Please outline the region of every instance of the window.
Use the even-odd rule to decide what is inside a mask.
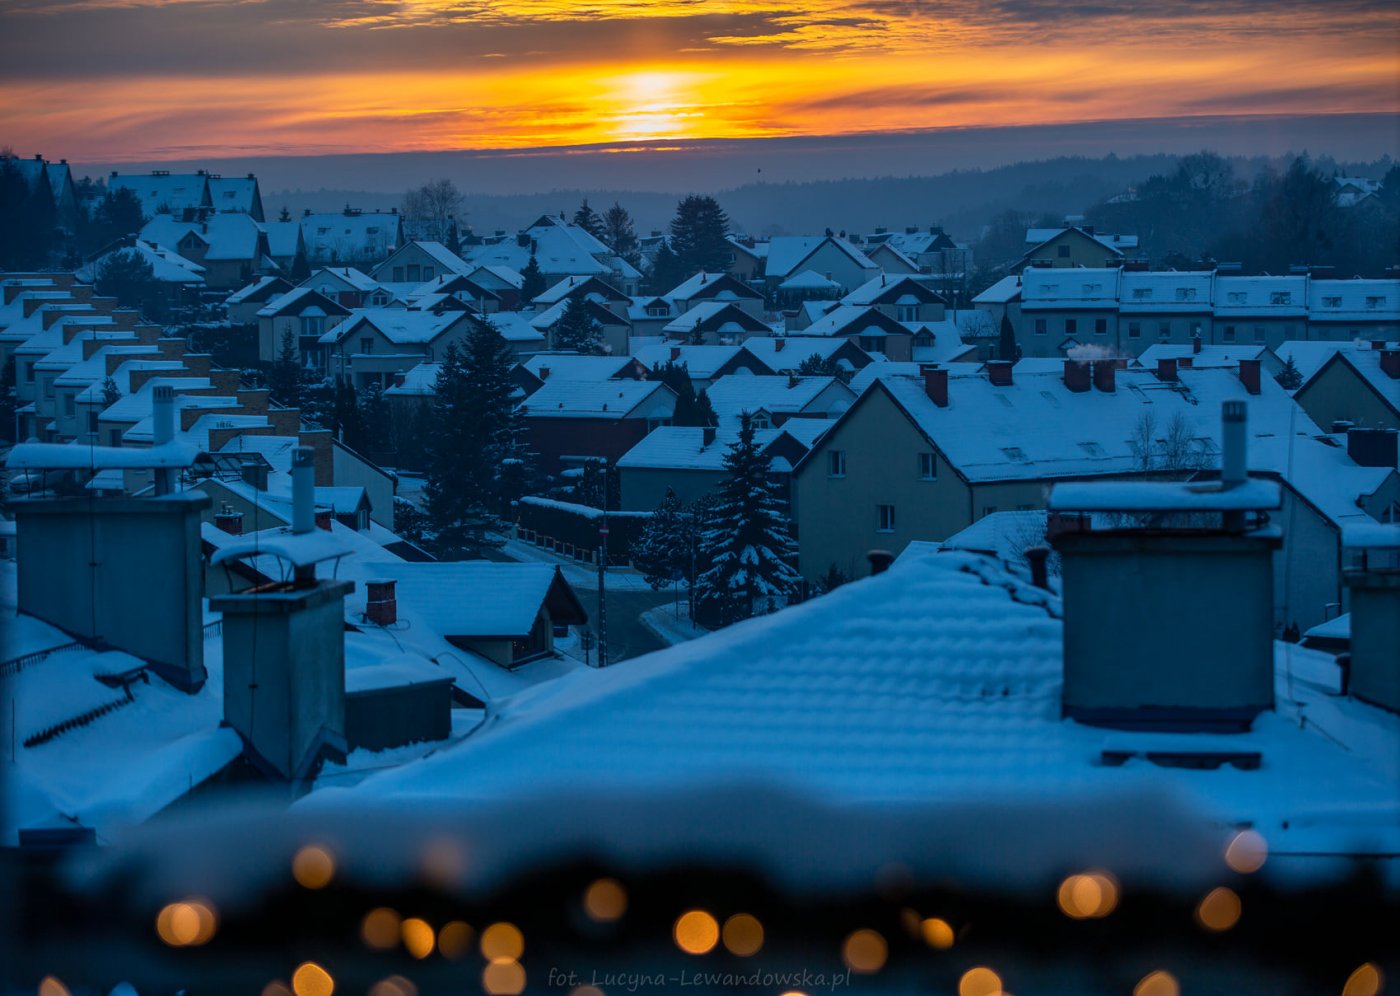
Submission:
[[[1062,245],[1057,248],[1057,254],[1058,258],[1065,259],[1069,258],[1071,253],[1071,247],[1067,245]]]
[[[1130,321],[1128,324],[1128,334],[1130,338],[1137,338],[1141,336],[1142,325],[1140,321]]]
[[[913,322],[918,320],[918,304],[912,305],[898,305],[896,308],[896,317],[899,322]]]
[[[422,271],[422,276],[425,281],[433,279],[435,275],[435,270],[433,266],[425,265]]]
[[[893,532],[895,528],[895,506],[886,504],[877,505],[878,517],[878,531],[883,532]]]
[[[1065,331],[1066,335],[1074,335],[1077,331],[1077,319],[1065,319]]]
[[[1342,298],[1339,296],[1323,296],[1322,303],[1324,308],[1340,308],[1342,305]]]
[[[1247,299],[1246,293],[1242,291],[1232,291],[1227,294],[1228,303],[1233,304],[1245,304]]]
[[[319,337],[322,333],[324,329],[324,316],[302,316],[300,319],[300,334],[304,337]]]
[[[913,337],[913,346],[922,348],[931,347],[936,344],[933,335],[926,331],[921,331]]]
[[[1040,335],[1044,335],[1048,333],[1048,321],[1045,319],[1035,319],[1035,334]]]
[[[372,353],[374,344],[373,337],[362,337],[360,340],[360,348],[359,352],[362,354],[368,354]]]
[[[1191,337],[1198,337],[1202,335],[1203,328],[1201,322],[1193,322],[1191,325]]]
[[[886,343],[886,337],[882,336],[871,336],[861,335],[859,339],[860,348],[868,352],[883,353]]]
[[[1088,456],[1095,457],[1105,456],[1105,452],[1100,444],[1096,442],[1090,441],[1088,442],[1081,442],[1077,444]]]
[[[918,454],[919,480],[931,481],[936,479],[936,457],[934,453],[930,452],[922,452]]]
[[[1232,325],[1225,325],[1223,332],[1223,339],[1228,342],[1234,342],[1236,339],[1236,326]]]
[[[832,450],[828,452],[828,476],[842,478],[846,477],[846,452],[842,450]]]
[[[1095,334],[1102,335],[1107,333],[1108,329],[1108,323],[1106,318],[1096,318],[1094,329]]]
[[[1102,293],[1102,284],[1094,283],[1086,283],[1082,285],[1082,291],[1085,298],[1092,297]]]
[[[408,282],[421,282],[421,267],[417,264],[409,264],[406,269],[406,274]]]
[[[122,430],[118,429],[110,429],[108,436],[109,441],[108,445],[115,447],[121,446],[122,440]]]
[[[25,362],[23,365],[23,372],[24,380],[27,384],[33,382],[34,378],[34,366],[33,362]]]
[[[1197,300],[1197,289],[1193,287],[1182,287],[1176,289],[1176,300],[1180,302],[1193,301]]]
[[[1170,337],[1171,333],[1171,327],[1170,322],[1166,321],[1158,322],[1158,335],[1159,339],[1166,339]]]
[[[76,400],[75,395],[69,394],[65,394],[63,399],[64,401],[64,411],[65,415],[71,417],[75,415],[75,408]]]
[[[1383,296],[1366,296],[1366,308],[1372,310],[1378,309],[1383,306],[1385,299]]]
[[[1152,288],[1134,288],[1132,292],[1132,298],[1136,301],[1141,301],[1150,300],[1152,295]]]
[[[392,269],[392,282],[401,283],[405,281],[404,266],[394,266]]]
[[[759,430],[763,430],[771,428],[771,420],[767,412],[760,411],[754,413],[751,418],[751,423],[754,429]]]
[[[1265,330],[1264,326],[1253,326],[1253,337],[1256,342],[1263,342],[1265,339]]]
[[[1270,304],[1277,306],[1291,304],[1291,292],[1285,291],[1278,291],[1270,293]]]

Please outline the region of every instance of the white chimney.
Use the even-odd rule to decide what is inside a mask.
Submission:
[[[1228,400],[1222,404],[1222,464],[1221,479],[1223,488],[1233,488],[1247,481],[1247,406],[1243,400]]]
[[[291,471],[293,507],[292,512],[292,530],[294,534],[303,534],[312,532],[315,527],[314,488],[314,451],[309,447],[298,447],[293,450]]]
[[[158,446],[173,441],[175,432],[174,388],[169,385],[155,385],[153,392],[153,442]]]

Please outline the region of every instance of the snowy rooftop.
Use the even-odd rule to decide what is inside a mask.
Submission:
[[[470,561],[434,563],[412,563],[384,561],[360,565],[371,576],[396,580],[396,600],[412,607],[415,614],[436,633],[446,637],[521,637],[529,635],[547,599],[561,596],[567,586],[552,565]]]
[[[649,401],[665,410],[674,406],[674,394],[658,381],[614,380],[591,381],[556,378],[551,374],[542,387],[526,399],[520,408],[525,415],[535,418],[591,418],[619,419],[625,417]],[[669,411],[664,414],[656,417],[668,417]]]
[[[771,413],[793,414],[806,411],[818,403],[822,414],[831,415],[845,409],[854,399],[854,393],[836,378],[816,376],[791,378],[786,376],[754,375],[723,377],[708,388],[707,393],[716,413],[723,418],[736,416],[743,411],[765,410]]]
[[[412,311],[400,308],[379,308],[375,309],[358,309],[333,329],[323,335],[320,341],[330,343],[346,342],[368,325],[380,333],[390,342],[396,345],[419,345],[430,343],[464,318],[462,312],[446,312],[439,314],[427,311]]]
[[[726,364],[739,354],[741,347],[726,345],[678,345],[659,344],[636,349],[633,357],[649,369],[671,362],[684,365],[692,378],[710,379]]]
[[[546,379],[542,371],[547,370],[547,380],[602,381],[620,377],[634,366],[633,358],[625,356],[597,356],[569,353],[538,353],[525,360],[522,365],[533,375]]]

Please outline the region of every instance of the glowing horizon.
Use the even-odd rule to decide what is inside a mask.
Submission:
[[[803,13],[751,0],[647,3],[601,0],[577,7],[550,0],[44,0],[8,2],[0,133],[15,151],[111,162],[206,156],[550,148],[621,143],[837,135],[1227,115],[1308,115],[1400,111],[1399,10],[1372,0],[1257,0],[1246,13],[1224,14],[1204,0],[1160,0],[1138,16],[1099,0],[948,0],[937,7],[893,0],[814,0]],[[102,45],[111,36],[133,52]]]

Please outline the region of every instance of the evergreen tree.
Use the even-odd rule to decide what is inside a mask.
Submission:
[[[133,250],[120,250],[110,254],[98,265],[95,276],[95,285],[99,294],[117,299],[121,305],[139,310],[148,318],[159,322],[165,318],[162,284],[155,278],[152,265]]]
[[[461,250],[461,243],[458,228],[454,220],[449,224],[446,248],[454,255],[460,256]]]
[[[357,414],[361,437],[361,448],[373,459],[383,461],[392,454],[394,447],[393,410],[385,398],[380,384],[372,383],[361,395],[358,401]]]
[[[526,265],[520,272],[523,279],[521,290],[522,303],[529,303],[546,289],[546,280],[540,268],[536,255],[532,252]]]
[[[587,198],[584,198],[580,206],[575,213],[572,220],[572,224],[584,230],[601,241],[605,241],[603,237],[605,233],[603,220],[588,204]]]
[[[365,424],[361,414],[361,401],[353,384],[347,379],[337,379],[333,387],[332,408],[333,416],[332,420],[342,442],[354,449],[362,449],[366,447],[364,428]]]
[[[111,406],[121,399],[122,395],[113,378],[109,376],[104,379],[102,386],[102,404],[104,409]]]
[[[290,278],[293,282],[300,283],[310,277],[311,273],[310,264],[303,247],[299,247],[292,263],[290,274]]]
[[[601,239],[618,256],[634,266],[640,263],[640,249],[632,219],[628,211],[616,202],[603,216],[602,221],[603,232]]]
[[[696,421],[700,426],[713,427],[718,426],[718,418],[707,392],[702,390],[697,397],[697,413],[695,417]]]
[[[724,625],[749,617],[798,591],[800,579],[791,563],[797,554],[785,512],[769,475],[768,460],[755,443],[752,421],[746,412],[741,417],[739,435],[724,458],[728,477],[722,486],[714,512],[700,538],[701,559],[706,567],[697,580],[697,609],[703,621]]]
[[[686,364],[668,360],[664,363],[654,366],[651,379],[659,380],[674,392],[677,398],[671,424],[677,426],[711,426],[715,423],[707,417],[714,415],[712,409],[708,413],[703,409],[694,388]]]
[[[657,590],[670,586],[678,578],[688,578],[692,562],[695,514],[683,509],[681,501],[672,488],[667,488],[666,494],[634,541],[630,551],[630,557],[635,567],[642,572],[648,585]]]
[[[1016,340],[1014,327],[1008,315],[1002,315],[999,331],[998,354],[999,359],[1007,361],[1014,361],[1018,354],[1018,346]]]
[[[1303,384],[1303,376],[1290,355],[1284,365],[1275,378],[1280,387],[1289,391],[1297,390]]]
[[[670,249],[676,256],[683,279],[697,272],[723,273],[728,271],[733,251],[727,240],[730,228],[728,217],[715,199],[709,196],[689,195],[680,202],[670,228]]]
[[[829,592],[834,590],[849,580],[843,572],[839,570],[834,561],[829,567],[828,571],[823,575],[819,584],[823,592]]]
[[[564,313],[555,328],[553,345],[554,349],[574,351],[583,354],[602,354],[601,327],[592,316],[586,299],[580,295],[568,299]]]
[[[6,359],[0,370],[0,441],[12,443],[17,442],[15,438],[16,386],[16,361],[13,355]]]
[[[272,363],[267,376],[267,382],[270,396],[273,401],[286,407],[300,407],[300,362],[294,333],[289,329],[282,336],[277,359]]]
[[[850,378],[850,371],[845,370],[831,357],[823,357],[815,352],[799,364],[797,373],[802,376],[810,376],[833,377],[840,379],[844,382]]]
[[[120,187],[106,190],[97,204],[93,213],[89,241],[90,250],[96,250],[106,246],[118,239],[137,234],[145,223],[143,205],[138,195],[130,188]]]
[[[572,498],[575,503],[599,509],[616,510],[620,504],[620,483],[616,466],[597,458],[590,458],[584,462],[581,475],[573,490]]]
[[[442,361],[436,385],[427,450],[427,513],[438,552],[448,558],[475,557],[501,544],[487,534],[500,527],[503,485],[502,465],[522,457],[517,441],[520,428],[509,371],[514,363],[512,351],[496,329],[487,322],[474,320],[461,346],[450,345]]]
[[[284,205],[281,210],[278,221],[282,223],[286,223],[292,220],[288,206]]]
[[[681,262],[671,248],[668,241],[663,239],[660,243],[653,257],[649,272],[648,287],[650,293],[659,295],[667,293],[680,284],[690,274],[683,272]]]

